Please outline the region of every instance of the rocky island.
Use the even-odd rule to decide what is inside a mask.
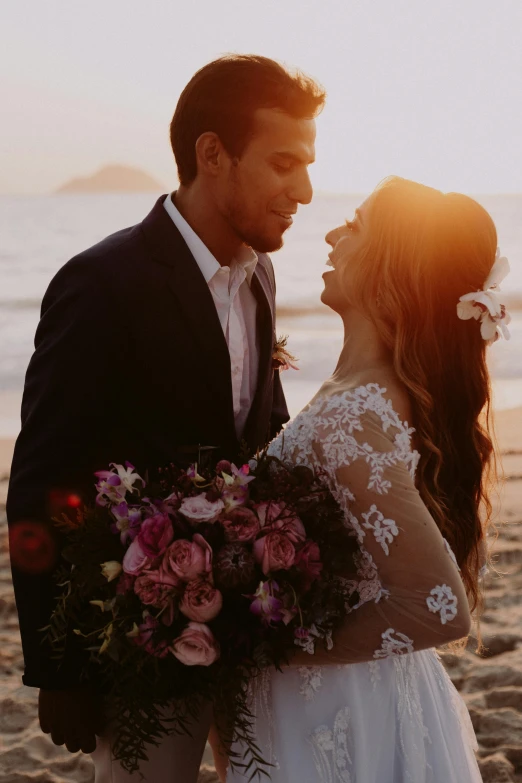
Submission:
[[[56,193],[93,193],[154,192],[159,194],[166,191],[160,183],[147,173],[139,169],[123,165],[112,164],[103,167],[90,176],[74,178],[64,184],[57,189]]]

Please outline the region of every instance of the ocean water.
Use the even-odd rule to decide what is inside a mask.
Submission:
[[[0,196],[0,437],[15,435],[18,430],[18,409],[25,371],[32,351],[34,332],[38,322],[41,299],[52,276],[72,256],[113,232],[140,221],[152,208],[155,198],[149,194],[91,195]],[[312,204],[299,210],[293,227],[287,234],[284,248],[273,256],[278,288],[279,331],[289,334],[289,347],[300,359],[300,372],[286,372],[283,378],[292,413],[297,412],[332,371],[342,343],[341,321],[320,303],[321,279],[328,250],[323,238],[327,231],[353,215],[355,207],[363,200],[364,196],[316,194]],[[496,222],[501,250],[510,260],[512,272],[502,287],[508,295],[513,318],[510,342],[497,342],[490,351],[490,367],[493,374],[496,406],[504,408],[522,405],[522,196],[495,196],[478,197]]]

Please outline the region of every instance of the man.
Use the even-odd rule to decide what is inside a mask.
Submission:
[[[24,684],[40,688],[39,712],[42,730],[71,751],[93,752],[101,726],[99,705],[92,689],[78,685],[82,659],[75,649],[75,637],[68,639],[64,664],[58,669],[40,638],[54,605],[52,575],[55,558],[43,556],[35,569],[34,551],[50,552],[60,545],[42,520],[90,495],[94,471],[128,459],[140,472],[163,465],[178,457],[194,458],[199,445],[217,447],[217,454],[232,458],[244,443],[251,451],[265,444],[289,418],[278,373],[273,367],[275,287],[272,265],[266,253],[279,249],[299,204],[308,204],[313,196],[307,168],[314,161],[315,117],[324,104],[324,93],[310,78],[291,74],[274,61],[258,56],[227,56],[210,63],[198,71],[181,94],[171,125],[171,141],[181,183],[176,193],[161,197],[143,223],[116,233],[72,259],[57,273],[46,293],[26,381],[22,410],[22,429],[15,448],[7,507],[11,536],[13,575],[25,660]],[[207,714],[189,737],[172,737],[151,753],[150,764],[143,769],[147,780],[195,781],[211,719]],[[95,756],[98,781],[110,774],[110,741],[99,741]],[[118,764],[111,780],[127,779]]]

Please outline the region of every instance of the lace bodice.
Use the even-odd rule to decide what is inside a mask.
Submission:
[[[330,652],[308,643],[307,652],[315,652],[309,663],[349,663],[372,660],[433,647],[464,636],[469,631],[469,613],[465,591],[454,555],[420,497],[414,481],[419,455],[412,447],[412,428],[397,415],[384,387],[372,383],[332,394],[320,393],[286,428],[270,445],[269,452],[285,461],[323,469],[333,493],[344,511],[346,522],[360,544],[356,578],[349,581],[349,590],[358,591],[359,600],[334,638],[334,646]]]

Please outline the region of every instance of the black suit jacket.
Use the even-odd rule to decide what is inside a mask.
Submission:
[[[27,373],[22,408],[22,428],[15,447],[7,504],[9,527],[23,520],[47,520],[52,504],[49,499],[71,491],[87,496],[94,483],[93,471],[107,467],[110,462],[131,461],[140,472],[169,463],[183,446],[217,446],[221,455],[234,458],[239,451],[234,422],[229,352],[207,283],[190,251],[163,206],[163,195],[142,223],[116,233],[70,260],[54,277],[43,299],[41,317],[35,339],[35,349]],[[77,683],[80,664],[73,638],[64,663],[58,670],[38,630],[47,624],[55,600],[51,571],[32,575],[13,564],[13,578],[25,660],[25,685],[58,689]],[[251,451],[265,444],[289,418],[278,372],[272,369],[275,307],[275,285],[271,261],[261,254],[251,284],[258,303],[259,382],[243,436]]]

